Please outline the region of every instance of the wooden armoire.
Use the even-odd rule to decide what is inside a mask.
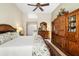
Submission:
[[[76,56],[74,55],[78,56],[79,54],[79,9],[78,9],[76,10],[75,10],[69,13],[65,13],[65,14],[56,18],[52,23],[52,43],[54,44],[65,53],[68,55],[72,55]]]

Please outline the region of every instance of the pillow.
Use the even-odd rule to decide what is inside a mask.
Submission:
[[[4,39],[3,36],[0,36],[0,43],[1,45],[4,41],[2,40]]]
[[[20,35],[16,32],[9,32],[11,37],[11,41],[12,40],[18,37]]]
[[[10,40],[11,40],[10,35],[10,33],[6,33],[4,34],[0,34],[0,44],[2,44]]]
[[[14,39],[20,35],[16,32],[8,32],[6,33],[0,34],[0,44],[2,44],[6,42]]]

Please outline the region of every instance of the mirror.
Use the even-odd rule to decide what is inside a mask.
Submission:
[[[40,25],[39,31],[47,31],[47,23],[45,22],[41,22]]]

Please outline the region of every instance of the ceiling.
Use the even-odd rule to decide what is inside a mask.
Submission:
[[[16,3],[16,6],[24,13],[50,13],[55,10],[55,8],[60,4],[58,3],[50,3],[49,6],[41,7],[45,10],[44,11],[40,11],[40,9],[38,9],[34,11],[32,10],[36,7],[34,6],[29,6],[27,5],[28,3]],[[37,4],[35,3],[29,3],[31,4]],[[41,4],[43,4],[42,2]]]

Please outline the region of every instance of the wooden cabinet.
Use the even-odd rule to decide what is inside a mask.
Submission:
[[[70,55],[75,55],[73,56],[78,55],[79,55],[79,9],[75,10],[75,11],[65,14],[62,16],[57,17],[52,23],[52,43],[54,43],[58,48],[59,46],[61,50],[62,49]]]
[[[58,46],[63,48],[64,50],[65,46],[66,35],[65,31],[67,30],[65,29],[66,27],[65,28],[66,24],[65,21],[66,23],[66,17],[68,13],[67,13],[64,15],[56,18],[54,22],[52,22],[52,42],[54,43]]]
[[[79,31],[79,25],[78,27],[79,23],[78,20],[79,22],[79,17],[78,19],[79,15],[78,16],[79,12],[79,9],[76,10],[68,14],[66,21],[67,25],[66,23],[66,38],[68,41],[68,51],[66,51],[72,55],[79,55],[79,40],[78,42],[79,38],[79,36],[78,38],[79,34],[78,35]],[[74,26],[74,25],[71,27],[74,27],[74,28],[71,28],[72,31],[67,30],[69,29],[69,17],[74,17],[75,15],[75,19],[71,19],[71,20],[75,20],[75,24],[75,28]],[[74,24],[74,22],[72,23],[71,21],[72,24],[70,26],[73,24]],[[74,31],[72,30],[77,29]]]
[[[38,34],[42,36],[44,40],[45,39],[49,39],[49,31],[38,31]]]

